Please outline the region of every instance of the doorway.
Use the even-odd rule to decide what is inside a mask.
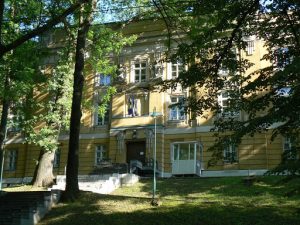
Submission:
[[[130,163],[131,160],[138,160],[144,164],[145,163],[146,155],[146,142],[144,141],[139,141],[137,142],[127,142],[127,155],[126,159],[127,163]]]

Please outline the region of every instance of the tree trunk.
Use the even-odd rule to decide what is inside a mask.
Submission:
[[[32,185],[38,187],[48,187],[52,185],[53,185],[54,181],[53,170],[53,166],[55,151],[47,151],[43,149],[41,149],[39,158],[37,166],[36,166],[33,178],[33,182]]]
[[[2,102],[2,111],[0,125],[0,173],[2,173],[2,169],[1,171],[2,166],[2,162],[4,146],[4,142],[6,137],[7,131],[7,126],[8,114],[10,102],[7,96],[5,91],[4,96]],[[8,75],[6,75],[4,87],[4,90],[8,90],[9,88],[9,86],[10,80]]]
[[[82,117],[81,108],[82,95],[84,83],[84,67],[85,59],[84,61],[85,52],[86,40],[89,29],[91,24],[92,18],[92,12],[95,5],[96,0],[90,0],[89,8],[87,13],[83,12],[81,13],[85,17],[83,23],[81,18],[80,21],[80,27],[77,34],[76,52],[75,59],[75,66],[74,77],[73,92],[71,113],[70,126],[70,134],[69,143],[68,158],[66,172],[66,186],[64,194],[63,199],[67,201],[73,201],[77,198],[79,194],[78,177],[79,155],[79,143],[80,125],[81,115]]]

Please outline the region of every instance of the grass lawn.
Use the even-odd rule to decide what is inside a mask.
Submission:
[[[300,178],[291,181],[287,183],[278,182],[283,177],[262,177],[251,186],[244,185],[241,178],[176,178],[158,180],[157,185],[157,194],[163,204],[157,208],[150,205],[152,185],[152,180],[148,179],[142,180],[133,186],[120,188],[110,195],[100,195],[91,193],[83,192],[78,202],[70,203],[59,203],[38,225],[154,225],[163,225],[167,224],[174,225],[208,225],[212,224],[219,225],[229,225],[236,224],[243,225],[247,224],[256,225],[286,225],[300,225]]]

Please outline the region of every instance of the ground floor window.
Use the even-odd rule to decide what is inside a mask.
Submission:
[[[5,151],[4,168],[7,171],[14,171],[16,170],[17,162],[17,150],[9,150]]]
[[[284,137],[283,142],[283,157],[286,159],[290,160],[295,159],[297,158],[296,143],[294,139],[290,137]]]
[[[223,151],[224,157],[224,162],[230,163],[237,162],[238,160],[238,156],[237,152],[238,154],[237,147],[235,145],[231,144],[230,144],[224,148],[224,153]]]
[[[100,165],[102,161],[107,160],[108,157],[106,149],[104,145],[98,145],[96,146],[95,155],[95,165]]]
[[[57,148],[55,151],[53,165],[54,168],[58,168],[60,166],[60,162],[61,150],[60,148]]]
[[[197,147],[196,143],[177,143],[173,144],[173,160],[193,160],[195,159],[196,147]]]

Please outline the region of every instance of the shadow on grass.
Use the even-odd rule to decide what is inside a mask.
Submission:
[[[216,179],[208,178],[179,178],[161,179],[157,181],[157,193],[160,197],[181,196],[186,198],[187,195],[200,194],[209,194],[220,195],[230,197],[247,197],[263,195],[267,194],[272,195],[278,197],[285,197],[289,192],[289,191],[299,187],[300,189],[300,177],[292,183],[283,183],[277,182],[282,178],[269,176],[267,177],[258,177],[252,186],[248,186],[244,184],[242,177],[222,178],[214,178]],[[142,180],[143,186],[141,190],[146,192],[152,189],[152,184],[150,180]]]
[[[191,225],[230,225],[235,224],[248,225],[266,225],[270,224],[274,225],[278,224],[283,225],[296,225],[300,224],[300,215],[299,210],[292,210],[282,207],[241,207],[233,205],[222,205],[222,203],[206,204],[196,204],[188,203],[168,204],[155,208],[150,206],[150,202],[148,198],[100,195],[89,193],[83,193],[79,201],[65,205],[61,205],[52,210],[41,224],[46,225],[126,225],[165,225],[169,224],[174,225],[182,225],[186,224]]]

